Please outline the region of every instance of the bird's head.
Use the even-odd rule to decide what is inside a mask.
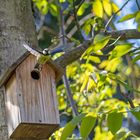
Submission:
[[[50,52],[48,48],[46,48],[43,50],[43,54],[46,55],[50,55]]]

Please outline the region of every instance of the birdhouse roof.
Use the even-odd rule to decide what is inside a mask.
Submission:
[[[17,67],[30,55],[33,55],[29,53],[31,52],[26,52],[14,63],[4,72],[0,78],[0,87],[5,84],[14,72]],[[63,69],[51,59],[45,63],[49,64],[48,65],[52,67],[56,74],[56,81],[59,81],[61,78],[63,74]]]

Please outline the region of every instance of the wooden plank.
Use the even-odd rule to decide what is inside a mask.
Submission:
[[[31,78],[30,73],[34,66],[36,62],[36,60],[34,56],[30,55],[17,69],[16,71],[17,85],[18,91],[21,91],[22,93],[23,94],[19,97],[22,98],[24,103],[21,104],[19,103],[20,108],[22,109],[21,112],[22,122],[43,123],[57,123],[56,114],[57,107],[55,103],[54,105],[54,100],[56,100],[52,94],[57,94],[55,93],[57,92],[53,93],[52,88],[51,78],[52,76],[55,77],[55,74],[52,68],[46,64],[42,69],[40,78],[39,80],[35,80]],[[55,82],[55,81],[56,80],[52,81]]]
[[[18,58],[16,62],[12,64],[9,68],[8,67],[2,75],[1,74],[0,81],[0,87],[3,85],[7,84],[6,83],[12,75],[19,64],[21,64],[22,61],[25,60],[26,57],[29,56],[29,52],[24,53],[19,59]]]
[[[33,124],[21,123],[16,129],[13,133],[10,138],[19,139],[24,139],[22,138],[27,139],[38,140],[45,139],[49,138],[54,131],[59,128],[59,125],[57,124]]]
[[[17,98],[16,87],[16,82],[15,73],[8,82],[5,89],[5,99],[6,111],[8,131],[9,135],[11,135],[11,134],[21,121],[20,110]]]

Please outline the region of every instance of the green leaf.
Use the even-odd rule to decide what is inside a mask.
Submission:
[[[83,92],[83,89],[84,91],[88,83],[89,77],[89,76],[85,74],[84,81],[82,81],[82,85],[80,89],[80,92]]]
[[[60,3],[62,3],[66,2],[66,0],[59,0]]]
[[[138,55],[137,56],[133,58],[132,62],[135,63],[139,60],[140,60],[140,54]]]
[[[139,23],[140,21],[140,12],[137,12],[136,16],[135,21]]]
[[[111,54],[109,58],[110,59],[117,57],[120,57],[126,54],[131,50],[132,44],[120,44],[122,45],[117,45],[113,50],[111,53]]]
[[[137,107],[131,110],[131,112],[139,122],[140,120],[140,106]]]
[[[62,133],[60,140],[66,140],[68,136],[69,137],[71,135],[76,126],[76,125],[71,124],[73,123],[68,123],[65,127]]]
[[[119,7],[113,2],[112,3],[112,9],[115,14],[117,11],[119,11]],[[117,15],[120,15],[120,12],[118,12]]]
[[[91,30],[91,25],[90,24],[88,25],[83,26],[82,30],[83,29],[85,32],[87,36],[90,32]]]
[[[97,34],[94,38],[94,44],[95,44],[101,41],[105,38],[105,36],[101,34]]]
[[[101,62],[100,58],[96,56],[89,56],[88,60],[93,61],[91,62],[100,63]]]
[[[140,23],[138,23],[137,28],[140,33]]]
[[[82,119],[85,115],[86,114],[80,114],[80,115],[73,118],[72,121],[71,121],[68,123],[67,124],[63,130],[60,140],[66,140],[72,133],[76,126]]]
[[[87,138],[94,126],[96,121],[96,116],[94,115],[90,115],[92,114],[88,115],[82,119],[82,121],[80,129],[80,133],[83,139],[83,140]]]
[[[103,6],[105,11],[108,16],[111,16],[112,14],[112,7],[110,2],[106,0],[103,0]]]
[[[105,47],[109,41],[110,40],[110,36],[104,36],[100,34],[97,34],[94,39],[94,44],[92,45],[93,49],[95,52]]]
[[[106,67],[105,66],[105,70],[112,72],[115,72],[120,64],[121,64],[121,60],[118,56],[117,58],[114,58],[110,60],[108,60],[108,63]]]
[[[107,119],[108,127],[111,132],[113,135],[121,128],[122,124],[123,117],[122,113],[112,112],[113,113],[109,113]]]
[[[137,13],[132,13],[134,14],[128,14],[121,18],[118,22],[123,22],[133,18],[135,18],[136,14]]]
[[[71,122],[73,125],[77,125],[83,118],[83,116],[84,118],[86,114],[84,113],[81,114],[73,118]]]
[[[78,16],[82,16],[86,9],[87,7],[88,9],[89,3],[83,3],[79,9],[78,8],[77,14]]]
[[[50,11],[53,16],[57,16],[58,14],[58,12],[57,5],[53,4],[54,3],[49,3],[49,7]]]
[[[48,12],[48,2],[45,0],[41,0],[43,1],[37,1],[36,4],[37,7],[43,15],[47,14]]]
[[[102,18],[103,16],[103,8],[102,4],[100,0],[95,0],[92,5],[92,10],[94,14],[98,17]]]

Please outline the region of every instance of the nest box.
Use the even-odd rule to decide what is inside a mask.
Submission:
[[[12,70],[8,76],[3,80],[2,84],[4,85],[5,89],[5,99],[6,111],[8,131],[9,137],[15,139],[47,139],[59,126],[59,115],[56,94],[56,80],[58,80],[60,75],[61,75],[60,69],[51,61],[50,61],[44,65],[43,65],[42,69],[40,73],[40,79],[38,80],[34,80],[31,76],[31,72],[33,69],[35,65],[36,61],[36,57],[30,54],[27,55],[23,57],[25,59],[21,58],[19,63],[12,68]]]

